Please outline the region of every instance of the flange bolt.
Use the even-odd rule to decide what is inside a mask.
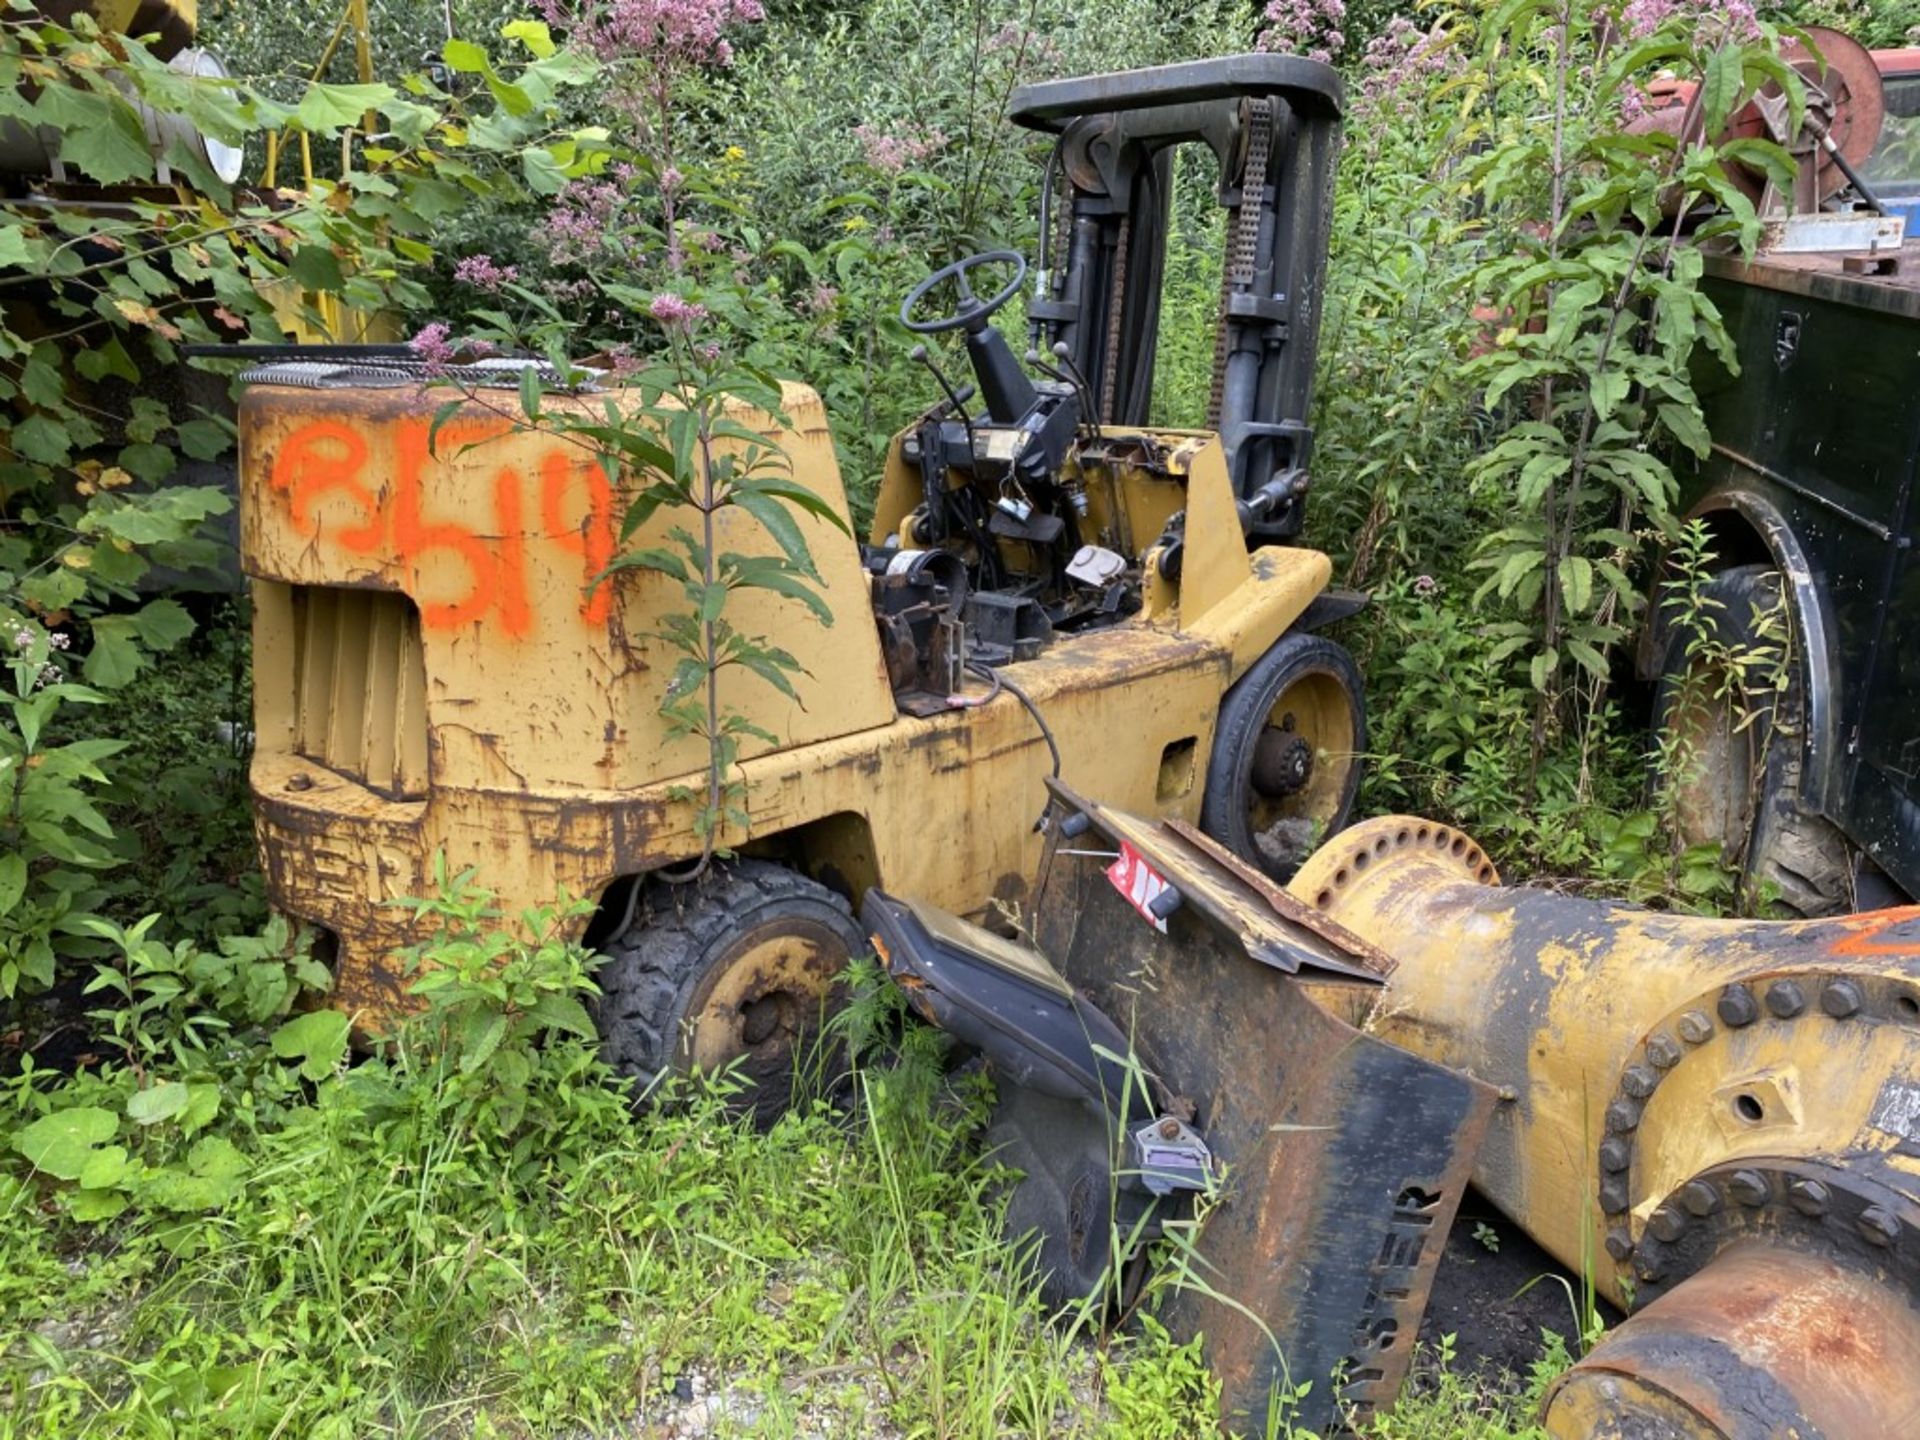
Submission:
[[[1712,1021],[1706,1012],[1697,1009],[1688,1011],[1681,1015],[1677,1023],[1677,1027],[1682,1039],[1691,1045],[1703,1044],[1712,1037],[1714,1030]]]
[[[1861,1234],[1868,1242],[1877,1246],[1892,1246],[1899,1238],[1901,1226],[1896,1216],[1883,1206],[1871,1205],[1862,1211],[1858,1219],[1858,1226]]]
[[[1661,1032],[1651,1037],[1646,1044],[1646,1055],[1651,1064],[1660,1069],[1668,1069],[1679,1063],[1684,1052],[1678,1043],[1670,1035]]]
[[[1718,1190],[1708,1182],[1698,1179],[1689,1182],[1681,1191],[1681,1202],[1692,1215],[1705,1218],[1720,1209],[1721,1199]]]
[[[1633,1254],[1634,1246],[1628,1231],[1623,1227],[1616,1227],[1608,1232],[1604,1242],[1608,1255],[1618,1262],[1624,1262]]]
[[[1805,996],[1800,986],[1792,980],[1782,980],[1771,985],[1766,992],[1766,1004],[1769,1011],[1778,1018],[1789,1019],[1799,1014],[1805,1007]]]
[[[1727,1184],[1732,1197],[1744,1205],[1758,1207],[1770,1199],[1771,1189],[1765,1176],[1759,1171],[1748,1169],[1735,1171]]]
[[[1831,1198],[1831,1191],[1821,1182],[1803,1177],[1794,1177],[1788,1181],[1787,1192],[1790,1203],[1801,1213],[1810,1216],[1819,1216],[1825,1213]]]
[[[1821,996],[1821,1005],[1824,1012],[1833,1018],[1847,1018],[1861,1009],[1863,999],[1859,986],[1851,980],[1836,980],[1824,987]]]
[[[1720,997],[1716,1008],[1722,1021],[1731,1027],[1741,1027],[1749,1024],[1758,1018],[1758,1007],[1751,994],[1744,986],[1728,986]]]

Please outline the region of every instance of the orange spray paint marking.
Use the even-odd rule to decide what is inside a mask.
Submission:
[[[583,558],[583,592],[612,560],[614,547],[613,493],[604,471],[597,465],[570,465],[567,455],[556,451],[542,461],[541,514],[543,533],[562,547]],[[581,617],[595,626],[605,624],[610,608],[611,586],[604,582],[581,596]],[[588,513],[579,523],[570,526],[565,517],[565,501],[571,476],[579,475],[587,491]]]
[[[364,435],[340,421],[314,421],[292,432],[271,460],[270,487],[286,495],[294,527],[360,555],[386,551],[406,572],[406,587],[419,605],[423,628],[449,630],[495,617],[504,634],[517,639],[530,633],[534,622],[529,583],[528,539],[545,540],[581,561],[580,619],[604,626],[612,603],[608,588],[585,589],[613,560],[615,490],[599,467],[574,464],[563,450],[551,450],[540,462],[540,530],[528,536],[526,477],[512,466],[499,466],[491,479],[492,534],[424,514],[427,466],[446,463],[445,455],[509,434],[512,426],[496,420],[444,425],[429,446],[430,422],[420,418],[401,421],[394,429],[394,470],[389,487],[373,488],[363,481],[371,454]],[[449,551],[465,570],[466,588],[457,598],[426,600],[419,593],[426,579],[424,558]],[[330,495],[343,496],[358,512],[358,521],[325,535],[315,504]],[[571,524],[567,517],[577,474],[587,512]],[[437,591],[460,577],[435,565]]]
[[[367,443],[357,432],[340,422],[315,422],[292,434],[274,456],[269,483],[288,496],[293,523],[319,537],[322,527],[312,514],[314,502],[331,493],[343,494],[361,512],[361,523],[338,531],[332,538],[349,551],[364,554],[377,548],[384,528],[377,499],[358,479],[367,459]]]
[[[1914,932],[1888,943],[1879,940],[1887,931],[1920,923],[1920,906],[1907,906],[1873,913],[1846,924],[1848,933],[1828,947],[1828,954],[1835,956],[1854,957],[1920,954],[1920,932]]]

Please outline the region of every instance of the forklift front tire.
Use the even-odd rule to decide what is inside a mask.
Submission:
[[[1288,880],[1308,854],[1347,824],[1361,778],[1366,729],[1362,680],[1351,654],[1340,644],[1317,634],[1291,631],[1275,643],[1224,696],[1206,776],[1200,828],[1233,852],[1279,880]]]
[[[605,1060],[643,1092],[665,1072],[731,1073],[744,1087],[738,1101],[767,1123],[787,1109],[807,1080],[832,1081],[840,1067],[823,1022],[843,1002],[842,979],[851,958],[870,948],[845,899],[807,878],[771,861],[747,859],[716,865],[710,874],[688,885],[646,880],[632,921],[604,944],[597,1015]]]

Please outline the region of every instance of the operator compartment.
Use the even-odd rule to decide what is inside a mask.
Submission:
[[[1189,629],[1251,571],[1249,554],[1300,534],[1311,452],[1310,403],[1330,186],[1339,133],[1340,83],[1331,69],[1293,56],[1245,55],[1112,76],[1025,86],[1012,99],[1014,120],[1057,137],[1043,176],[1038,282],[1029,288],[1027,260],[1010,250],[971,255],[932,273],[900,305],[902,326],[921,337],[958,333],[971,383],[955,383],[924,343],[914,349],[943,396],[892,441],[864,555],[890,681],[902,710],[928,715],[956,701],[966,676],[1037,657],[1056,637],[1138,620]],[[1204,429],[1176,429],[1151,423],[1175,150],[1186,144],[1212,152],[1227,241]],[[1025,289],[1028,337],[1023,358],[992,319]]]

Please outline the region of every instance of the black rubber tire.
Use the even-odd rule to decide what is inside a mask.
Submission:
[[[1804,680],[1796,663],[1776,704],[1739,732],[1733,697],[1701,693],[1692,724],[1720,733],[1720,743],[1695,742],[1698,753],[1685,774],[1668,778],[1682,844],[1719,843],[1754,893],[1771,884],[1781,907],[1798,916],[1817,918],[1853,908],[1853,852],[1843,833],[1824,817],[1802,811],[1799,801],[1806,726]],[[1706,673],[1713,658],[1690,653],[1703,632],[1715,650],[1751,649],[1767,643],[1756,617],[1780,606],[1781,576],[1771,565],[1746,565],[1714,575],[1702,588],[1702,614],[1672,626],[1665,643],[1653,711],[1654,735],[1665,741],[1681,722],[1686,680],[1691,670],[1705,687],[1720,688]]]
[[[1021,1173],[1008,1195],[1004,1229],[1009,1242],[1017,1246],[1037,1245],[1036,1264],[1043,1300],[1056,1311],[1088,1299],[1106,1287],[1113,1236],[1113,1178],[1107,1138],[1087,1107],[1074,1101],[1055,1098],[1002,1080],[985,1138],[991,1160]]]
[[[707,876],[688,885],[646,881],[632,923],[602,945],[606,957],[596,976],[602,994],[595,1007],[605,1060],[643,1092],[664,1072],[695,1069],[699,1048],[725,1048],[746,1088],[738,1099],[766,1123],[791,1106],[801,1077],[835,1078],[840,1065],[823,1029],[824,1019],[844,1002],[842,979],[850,959],[871,948],[844,898],[777,863],[747,859],[717,864]],[[793,965],[772,980],[738,973],[763,946],[784,941],[799,953]],[[739,1027],[729,1045],[729,1026]]]
[[[1282,881],[1290,879],[1308,853],[1347,825],[1362,777],[1367,736],[1363,682],[1354,659],[1343,646],[1318,634],[1295,632],[1284,635],[1225,693],[1206,773],[1200,823],[1204,831],[1239,856]],[[1253,770],[1257,749],[1283,694],[1302,685],[1312,687],[1330,713],[1337,750],[1315,743],[1313,777],[1299,795],[1268,804],[1256,794]],[[1255,822],[1256,804],[1277,818],[1264,828]],[[1340,767],[1332,776],[1324,772],[1328,764]],[[1306,736],[1317,743],[1326,737]]]

